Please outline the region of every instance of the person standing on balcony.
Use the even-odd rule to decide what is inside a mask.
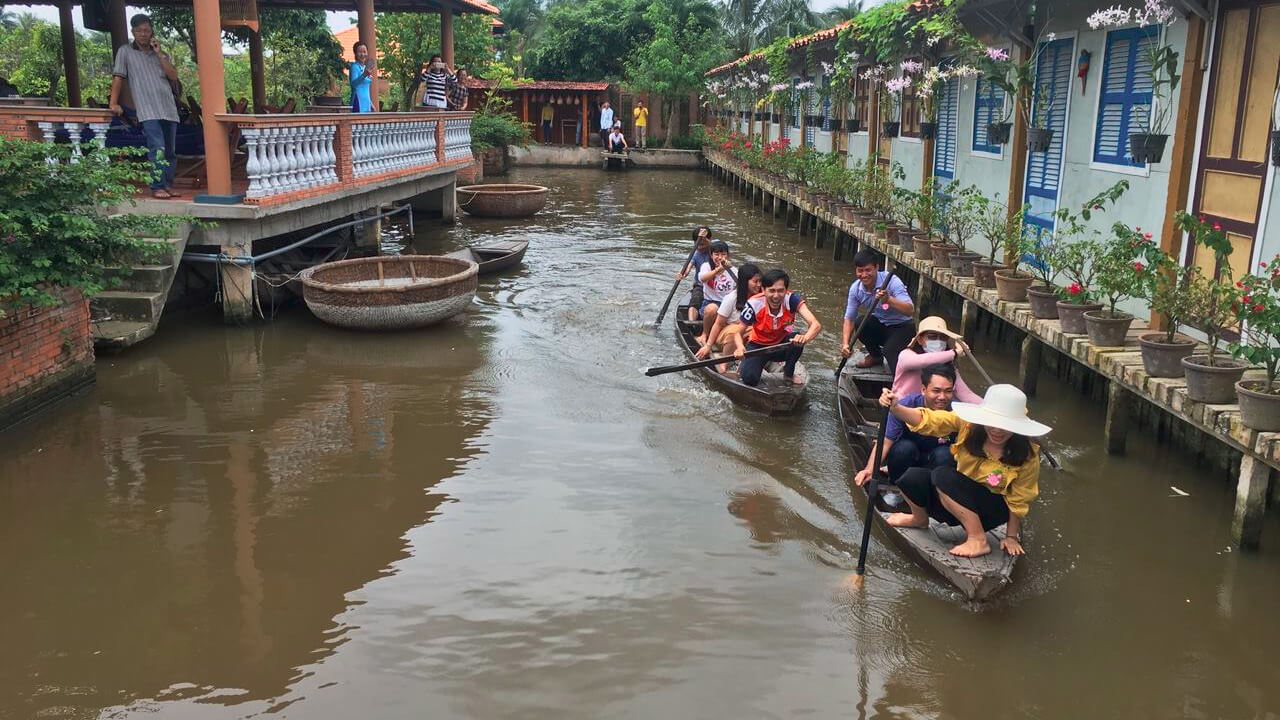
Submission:
[[[375,62],[369,57],[367,46],[364,42],[358,42],[353,45],[353,54],[355,61],[349,66],[349,80],[352,92],[352,112],[359,113],[367,113],[373,111],[370,93],[372,81],[372,74],[375,70]]]
[[[448,81],[446,90],[448,109],[456,111],[462,111],[466,109],[468,97],[468,89],[466,85],[467,75],[466,71],[460,68],[455,71]]]
[[[453,74],[450,69],[443,61],[439,54],[431,56],[430,62],[423,67],[419,80],[424,87],[421,105],[428,110],[447,110],[447,86]]]
[[[176,154],[175,150],[178,116],[173,86],[178,80],[177,72],[167,54],[155,45],[151,20],[146,14],[136,14],[130,20],[133,42],[116,49],[108,106],[114,115],[120,116],[124,113],[119,101],[122,84],[127,81],[135,106],[134,110],[143,130],[148,151],[148,158],[155,169],[151,190],[154,197],[164,199],[178,197],[178,193],[172,191],[175,175]]]

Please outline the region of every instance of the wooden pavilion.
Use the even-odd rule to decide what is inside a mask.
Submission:
[[[499,95],[507,98],[523,122],[532,124],[535,139],[544,144],[580,145],[586,148],[597,124],[591,122],[599,117],[598,103],[608,99],[610,85],[605,82],[533,81],[518,81],[513,89],[499,90]],[[467,110],[474,110],[483,102],[482,97],[493,86],[487,81],[473,78],[466,83],[472,91],[469,96]],[[553,115],[550,137],[544,136],[541,119],[544,108],[550,108]]]

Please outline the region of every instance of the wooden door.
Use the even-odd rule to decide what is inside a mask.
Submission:
[[[1271,111],[1280,63],[1280,0],[1223,0],[1220,6],[1212,60],[1196,182],[1195,213],[1221,223],[1234,248],[1228,262],[1237,276],[1249,270],[1266,180]],[[1209,273],[1212,254],[1203,253],[1193,261]]]

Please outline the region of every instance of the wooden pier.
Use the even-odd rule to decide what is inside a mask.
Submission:
[[[731,186],[755,206],[794,227],[799,237],[813,235],[816,248],[831,244],[835,261],[866,246],[885,256],[888,268],[908,269],[917,279],[914,296],[923,299],[940,292],[952,294],[961,307],[964,332],[970,336],[983,313],[1023,335],[1020,344],[1019,383],[1029,396],[1034,395],[1046,345],[1077,364],[1080,368],[1105,380],[1106,414],[1102,438],[1108,453],[1123,454],[1137,400],[1144,401],[1159,411],[1188,424],[1220,447],[1203,449],[1205,453],[1238,453],[1240,457],[1232,537],[1241,549],[1255,549],[1259,546],[1263,516],[1271,494],[1273,470],[1280,469],[1280,433],[1260,432],[1244,427],[1236,404],[1208,405],[1187,398],[1185,378],[1149,378],[1144,369],[1136,337],[1149,329],[1132,328],[1123,347],[1097,347],[1090,344],[1086,336],[1062,332],[1059,321],[1033,318],[1028,303],[1000,301],[995,291],[976,287],[972,278],[958,277],[949,269],[916,259],[915,255],[791,193],[756,172],[719,153],[706,152],[707,166],[715,177]],[[1245,373],[1245,379],[1264,377],[1263,370],[1255,369]]]

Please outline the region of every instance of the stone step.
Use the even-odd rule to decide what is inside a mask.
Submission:
[[[186,242],[185,238],[179,237],[172,238],[140,238],[143,242],[169,246],[169,252],[164,254],[137,253],[132,259],[139,264],[161,264],[168,263],[176,265],[180,262],[182,253],[185,248]]]
[[[155,332],[156,324],[150,322],[119,320],[110,320],[93,323],[92,328],[95,350],[118,350],[128,347],[149,337]]]
[[[122,290],[155,292],[167,292],[172,281],[174,270],[174,265],[139,265],[129,268],[116,268],[116,270],[124,272],[121,284],[114,289]]]
[[[158,292],[114,290],[99,293],[90,299],[92,317],[108,320],[144,321],[153,324],[158,322],[165,302],[166,293]]]

